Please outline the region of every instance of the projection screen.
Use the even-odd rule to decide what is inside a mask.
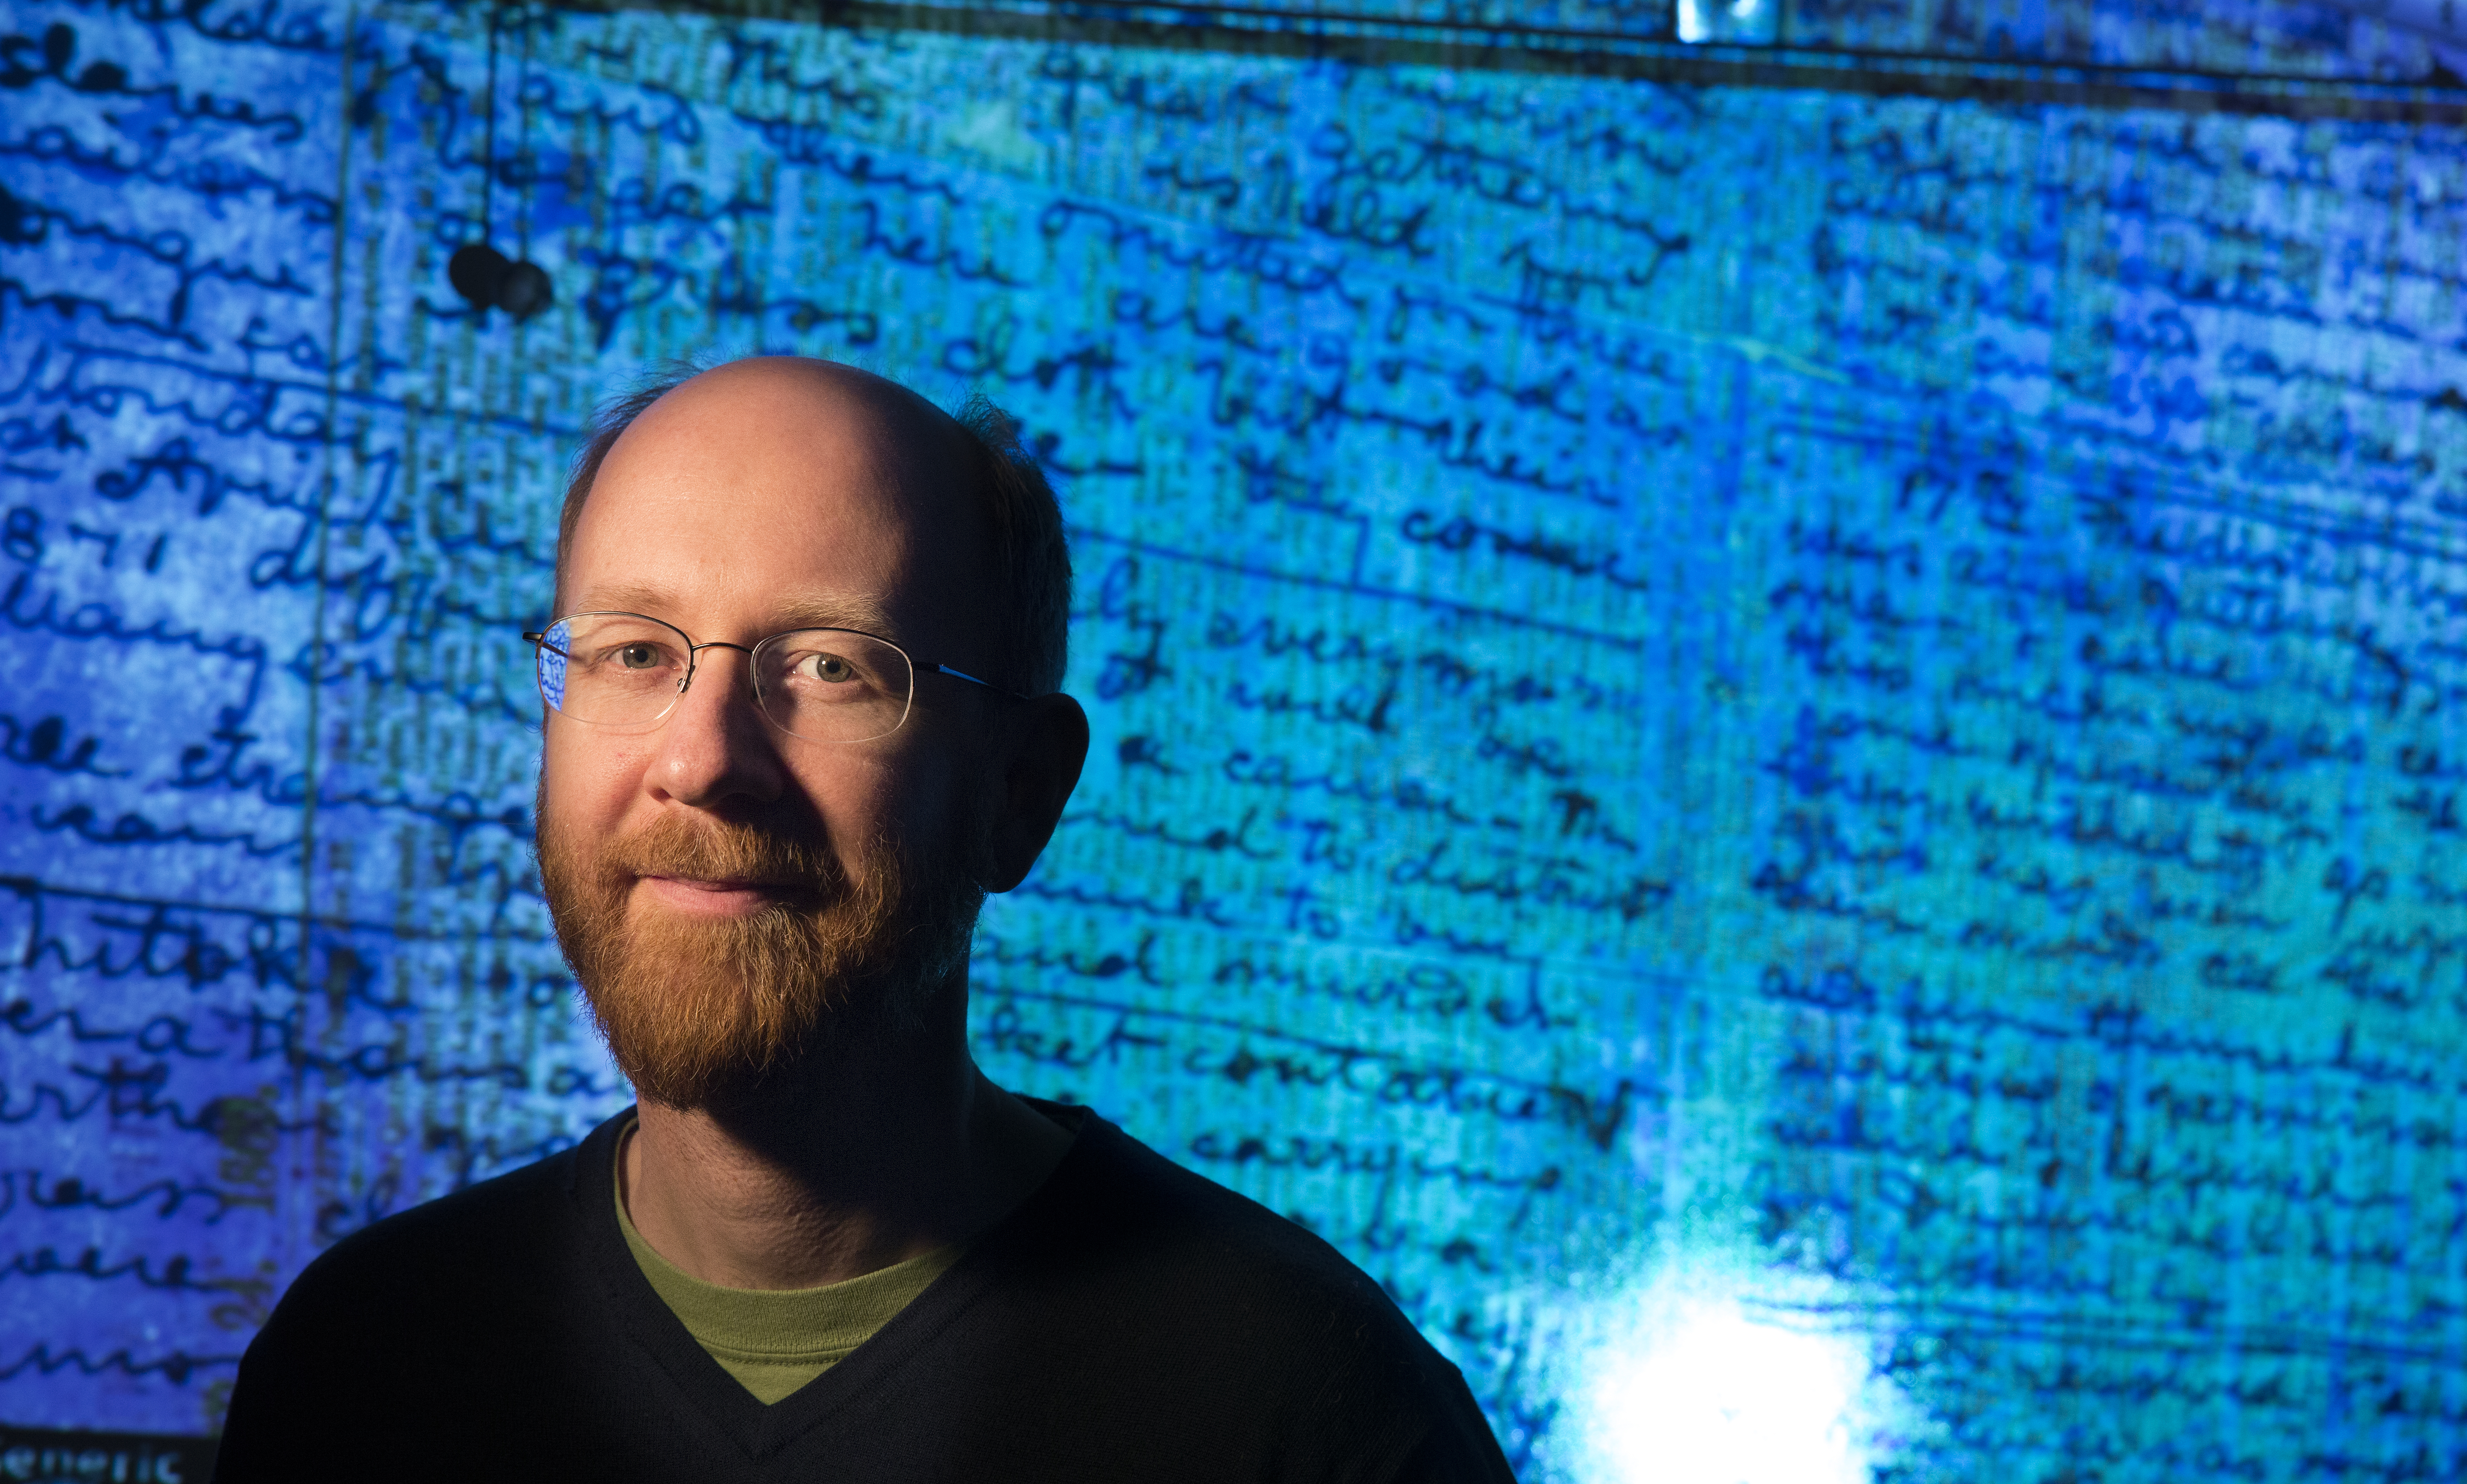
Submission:
[[[207,1435],[249,1338],[304,1263],[364,1224],[564,1147],[627,1101],[550,934],[531,846],[540,713],[521,633],[546,618],[561,482],[592,407],[677,358],[819,354],[1015,413],[1061,492],[1078,577],[1069,682],[1097,729],[1088,774],[1036,873],[987,909],[972,958],[974,1053],[1006,1086],[1077,1103],[1334,1241],[1460,1365],[1528,1480],[2404,1480],[2467,1473],[2467,90],[2425,41],[2321,8],[1927,10],[1934,27],[1808,6],[1775,46],[1675,40],[1668,16],[1602,5],[1328,20],[850,6],[781,17],[440,4],[13,3],[0,68],[0,1429]],[[555,303],[519,324],[454,293],[447,257],[480,239],[546,270]]]

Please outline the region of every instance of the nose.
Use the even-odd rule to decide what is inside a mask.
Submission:
[[[690,684],[662,726],[658,752],[646,777],[654,792],[688,807],[721,810],[733,802],[763,806],[779,799],[785,785],[785,770],[776,747],[776,734],[761,718],[753,699],[749,669],[750,656],[735,646],[713,645],[698,655]]]

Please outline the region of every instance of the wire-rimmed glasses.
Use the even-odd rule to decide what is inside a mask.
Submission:
[[[771,635],[750,647],[722,641],[695,643],[682,629],[659,619],[632,613],[597,612],[567,615],[524,639],[535,645],[537,686],[547,706],[570,719],[600,728],[643,729],[663,722],[692,682],[700,650],[717,647],[746,652],[755,702],[760,713],[782,731],[809,741],[846,743],[874,740],[896,731],[909,716],[917,671],[945,675],[1010,697],[1015,694],[945,664],[915,660],[898,645],[876,636],[842,628],[803,628]]]

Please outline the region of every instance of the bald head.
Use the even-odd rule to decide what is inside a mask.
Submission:
[[[955,536],[985,534],[982,503],[971,500],[973,442],[958,421],[904,387],[855,368],[811,358],[774,356],[738,361],[691,376],[643,408],[609,446],[600,467],[607,476],[683,482],[703,479],[742,487],[814,474],[863,486],[914,510],[920,523]]]
[[[577,461],[562,511],[557,556],[560,611],[580,596],[569,587],[574,552],[600,483],[626,488],[625,531],[592,531],[593,541],[651,541],[673,522],[712,521],[747,506],[771,512],[781,537],[794,537],[803,511],[853,521],[894,570],[879,573],[895,590],[921,584],[980,615],[985,634],[968,646],[1004,687],[1036,695],[1059,688],[1064,663],[1071,573],[1058,507],[1041,471],[1021,448],[1009,417],[977,397],[956,418],[894,381],[839,363],[804,357],[764,355],[654,383],[605,409]]]

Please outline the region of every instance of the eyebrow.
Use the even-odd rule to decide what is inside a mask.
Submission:
[[[876,601],[862,596],[820,590],[787,594],[774,608],[769,633],[807,627],[849,628],[892,639],[889,617]],[[577,612],[633,612],[663,619],[676,609],[672,594],[655,587],[629,583],[589,588],[577,601]]]

